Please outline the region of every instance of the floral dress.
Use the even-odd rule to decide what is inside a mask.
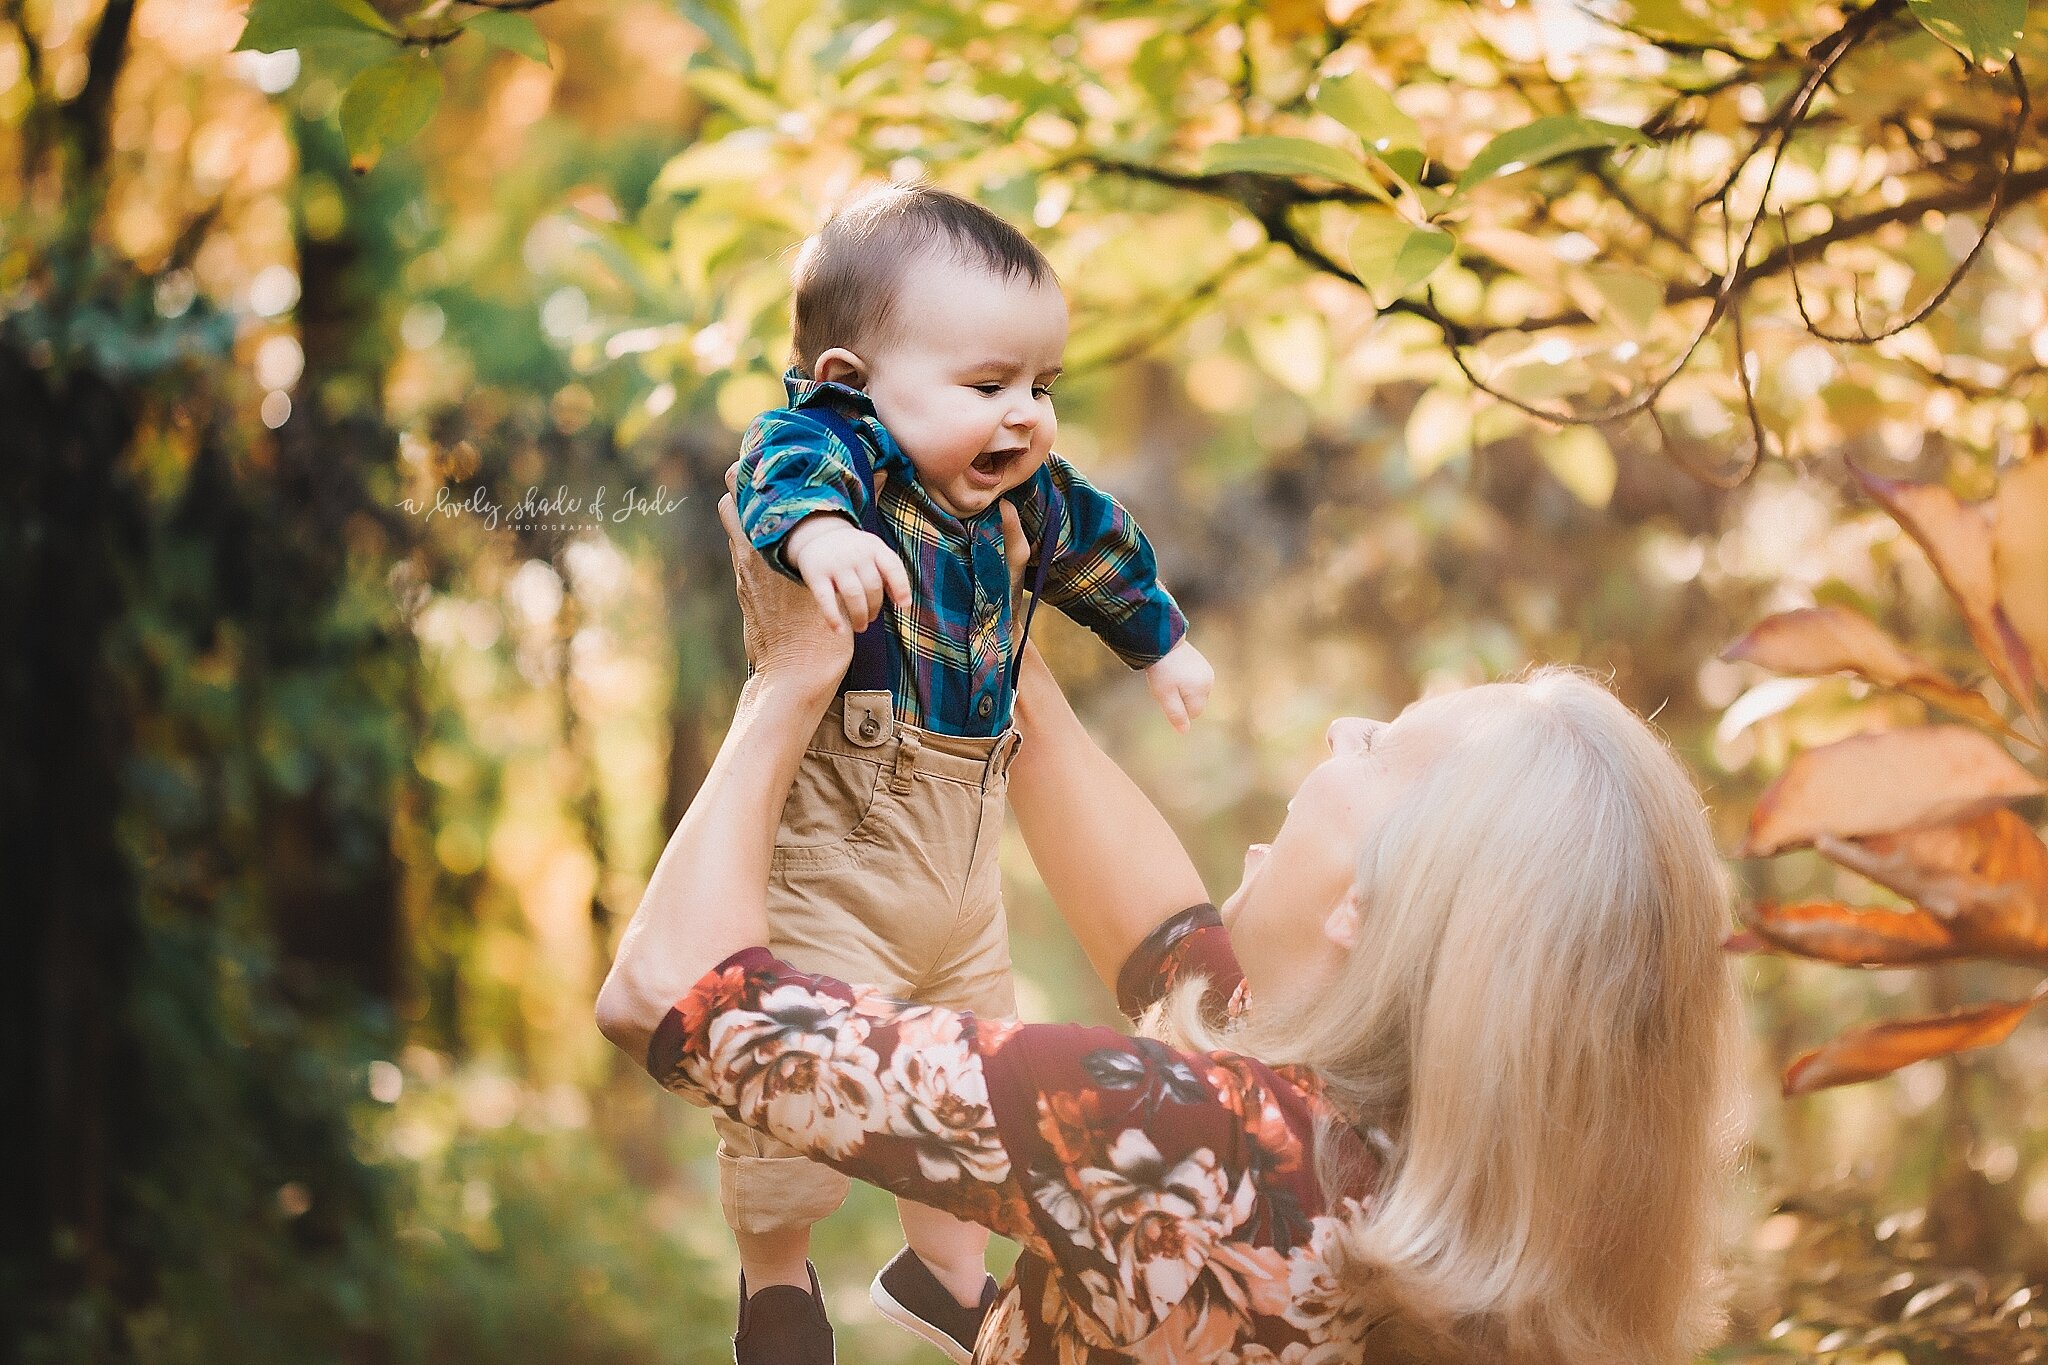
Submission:
[[[1375,1151],[1348,1123],[1337,1128],[1365,1179],[1335,1210],[1326,1207],[1312,1168],[1315,1117],[1330,1105],[1312,1074],[1227,1052],[1192,1053],[1102,1027],[984,1021],[971,1014],[894,1001],[865,986],[800,972],[755,946],[718,964],[669,1010],[651,1042],[646,1068],[666,1088],[762,1131],[855,1178],[982,1225],[1021,1244],[1021,1254],[977,1341],[977,1365],[1349,1365],[1362,1359],[1368,1316],[1340,1292],[1330,1266],[1338,1220],[1375,1178]],[[1119,1005],[1135,1016],[1190,971],[1208,975],[1211,1009],[1242,1009],[1243,978],[1215,910],[1203,904],[1166,920],[1129,959],[1119,979]]]

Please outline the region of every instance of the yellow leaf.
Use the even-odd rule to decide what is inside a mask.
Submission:
[[[1592,509],[1604,508],[1611,498],[1617,479],[1615,458],[1604,436],[1592,426],[1576,425],[1561,430],[1545,432],[1536,438],[1539,454],[1553,475],[1580,501]]]
[[[1461,389],[1434,388],[1423,395],[1411,412],[1405,428],[1406,459],[1411,473],[1418,480],[1425,478],[1453,458],[1469,454],[1472,448],[1472,399],[1468,392]]]
[[[1253,356],[1267,373],[1289,390],[1307,399],[1322,392],[1329,362],[1327,339],[1321,323],[1312,315],[1299,311],[1272,315],[1247,323],[1244,334]]]

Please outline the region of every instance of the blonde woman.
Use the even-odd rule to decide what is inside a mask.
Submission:
[[[849,1174],[1017,1239],[1023,1249],[1008,1283],[977,1298],[941,1289],[916,1314],[925,1337],[957,1362],[1324,1364],[1413,1360],[1541,1365],[1680,1365],[1716,1330],[1713,1212],[1724,1166],[1737,1004],[1718,946],[1726,918],[1717,862],[1694,789],[1665,744],[1596,682],[1556,670],[1415,703],[1390,723],[1345,718],[1329,726],[1330,757],[1304,780],[1272,845],[1249,850],[1242,885],[1212,910],[1186,853],[1153,806],[1085,733],[1041,662],[1027,654],[1009,796],[1047,886],[1094,965],[1144,1031],[988,1022],[795,970],[766,953],[763,900],[777,819],[800,755],[846,666],[845,642],[822,625],[807,596],[734,540],[753,673],[712,772],[664,851],[598,1000],[599,1027],[665,1085]]]

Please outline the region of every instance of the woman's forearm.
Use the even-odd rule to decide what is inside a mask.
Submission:
[[[1036,650],[1026,650],[1016,712],[1023,740],[1009,774],[1009,800],[1041,878],[1101,979],[1114,992],[1117,974],[1130,954],[1163,919],[1208,898],[1197,871],[1180,840],[1151,801],[1087,733]]]
[[[627,927],[597,1002],[599,1030],[638,1062],[644,1062],[650,1038],[672,1004],[716,964],[740,948],[766,944],[766,887],[779,817],[806,744],[831,699],[831,692],[805,679],[759,672],[747,681],[733,719],[708,774],[660,856],[636,913]]]

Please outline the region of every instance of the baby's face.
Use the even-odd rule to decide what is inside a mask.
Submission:
[[[910,459],[933,498],[956,517],[967,518],[990,508],[1002,493],[1029,480],[1050,453],[1057,427],[1049,385],[1059,373],[1068,328],[1065,301],[1056,285],[998,278],[986,269],[960,264],[941,253],[922,257],[907,273],[897,305],[898,338],[869,356],[864,378],[832,373],[832,357],[851,354],[838,348],[820,357],[817,376],[864,386],[880,419]]]

